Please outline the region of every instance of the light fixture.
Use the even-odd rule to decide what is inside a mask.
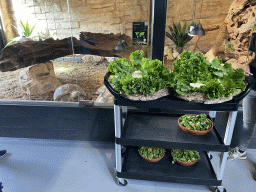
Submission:
[[[205,34],[205,30],[203,28],[201,23],[200,23],[202,8],[203,0],[201,0],[201,8],[200,13],[199,22],[196,26],[190,33],[191,35],[195,35],[204,36]]]
[[[196,0],[194,0],[194,8],[192,18],[192,23],[191,24],[186,31],[186,33],[190,36],[194,36],[189,33],[196,27],[195,21],[194,23],[195,16],[196,4]]]
[[[123,42],[119,41],[115,48],[115,50],[124,50],[125,48],[122,44],[122,43]]]
[[[122,40],[121,43],[125,49],[128,48],[128,45],[125,40]]]

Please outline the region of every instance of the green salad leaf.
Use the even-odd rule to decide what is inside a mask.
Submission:
[[[171,87],[173,87],[178,94],[183,95],[187,93],[199,92],[204,93],[210,98],[229,97],[231,94],[239,92],[237,89],[245,90],[245,86],[243,82],[245,78],[243,69],[239,69],[238,71],[233,70],[232,65],[228,63],[222,64],[222,59],[213,59],[211,62],[207,61],[203,54],[204,53],[199,52],[194,54],[190,51],[185,51],[180,54],[180,59],[176,59],[173,63],[173,70],[171,73],[172,78],[171,81]],[[199,84],[203,84],[199,87],[194,87],[190,84]]]
[[[173,158],[172,163],[173,164],[178,160],[185,162],[192,162],[198,160],[196,159],[201,159],[198,151],[194,150],[185,150],[177,149],[173,149],[171,153]]]
[[[118,59],[109,63],[108,69],[114,76],[110,81],[114,86],[115,91],[122,93],[127,96],[135,93],[139,93],[147,96],[151,94],[160,90],[161,89],[170,87],[171,83],[171,74],[168,68],[163,65],[161,61],[156,59],[149,61],[149,59],[143,57],[144,52],[138,50],[130,54],[129,60],[124,58]]]

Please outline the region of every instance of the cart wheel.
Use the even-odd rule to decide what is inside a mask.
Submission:
[[[210,153],[210,158],[208,159],[212,160],[213,157]]]
[[[117,177],[117,184],[120,186],[125,186],[129,183],[128,182],[125,178],[124,180],[124,183],[121,183]]]
[[[217,187],[214,192],[221,192]],[[223,187],[223,192],[227,192],[228,191],[224,188]]]

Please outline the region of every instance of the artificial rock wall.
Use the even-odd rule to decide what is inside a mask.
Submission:
[[[68,12],[67,0],[2,0],[12,3],[14,14],[12,14],[17,23],[21,20],[25,21],[28,19],[29,23],[36,24],[36,31],[34,35],[40,34],[49,37],[54,37],[60,39],[71,36],[71,32],[74,37],[78,38],[80,31],[108,33],[123,33],[132,37],[132,22],[149,22],[150,18],[150,0],[69,0],[70,16]],[[220,24],[223,23],[228,13],[229,8],[233,0],[204,0],[202,6],[201,22],[203,26],[207,31],[207,35],[199,38],[198,47],[204,52],[208,51],[213,43],[217,36]],[[173,21],[184,23],[186,20],[189,25],[192,21],[192,17],[194,4],[194,0],[167,0],[167,12],[166,25],[171,25]],[[10,25],[12,20],[4,17],[5,29],[8,34],[10,29],[15,30]],[[196,13],[196,17],[195,22],[198,23],[201,5],[201,1],[197,0]],[[171,43],[170,39],[166,39],[167,44]],[[2,15],[5,10],[1,7]],[[189,44],[193,44],[192,40]],[[170,29],[166,28],[167,32]]]

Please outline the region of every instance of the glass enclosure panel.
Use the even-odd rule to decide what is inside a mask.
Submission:
[[[104,90],[98,90],[103,84],[103,78],[107,71],[109,62],[121,57],[129,58],[131,52],[138,50],[144,50],[145,56],[149,58],[150,51],[149,38],[150,6],[150,0],[142,0],[138,1],[130,0],[5,0],[1,1],[0,5],[1,13],[1,36],[2,44],[0,56],[0,72],[1,84],[0,100],[31,100],[65,102],[76,102],[79,100],[95,100],[97,99],[101,102],[113,102],[113,98],[107,99],[98,97],[103,95]],[[122,44],[117,48],[118,43]]]
[[[31,100],[65,102],[76,102],[80,100],[92,100],[103,103],[113,103],[113,97],[103,89],[103,78],[107,71],[109,62],[121,57],[128,59],[131,53],[137,50],[144,50],[144,56],[150,59],[152,49],[150,33],[154,34],[153,27],[159,20],[152,20],[152,15],[165,11],[153,6],[155,1],[145,0],[21,0],[1,0],[0,5],[1,13],[0,48],[0,73],[1,83],[0,100]],[[253,0],[245,3],[232,0],[218,0],[214,1],[206,0],[167,0],[166,19],[164,50],[163,64],[171,71],[173,63],[185,49],[194,53],[201,52],[209,60],[216,58],[221,58],[223,63],[231,63],[234,69],[242,68],[246,61],[250,60],[252,53],[248,52],[248,48],[252,32],[255,28],[254,17],[255,4]],[[190,27],[193,23],[202,30],[196,32]],[[157,40],[162,38],[153,36]],[[185,32],[189,32],[190,36]]]

